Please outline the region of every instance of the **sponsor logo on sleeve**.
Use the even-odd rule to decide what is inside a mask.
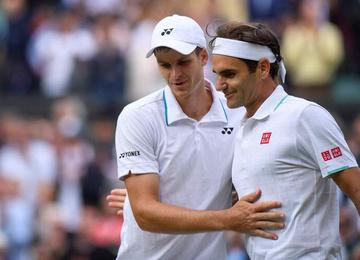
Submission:
[[[334,158],[336,158],[342,156],[342,152],[340,148],[341,147],[337,147],[333,148],[329,150],[323,151],[321,154],[322,157],[324,161],[328,161]]]
[[[260,143],[261,144],[269,144],[272,133],[273,132],[264,132],[262,135],[262,137]]]
[[[336,158],[342,156],[342,153],[340,147],[336,147],[332,149],[331,148],[331,153],[334,158]]]
[[[119,159],[125,158],[129,157],[138,156],[140,155],[140,151],[129,151],[127,152],[122,153],[119,155]]]
[[[332,157],[329,150],[322,152],[321,154],[324,161],[327,161],[332,159]]]

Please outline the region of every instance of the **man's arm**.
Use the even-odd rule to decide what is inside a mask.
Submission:
[[[360,170],[357,166],[353,168],[349,168],[345,170],[335,174],[331,175],[332,178],[335,182],[346,195],[352,200],[356,207],[359,214],[360,216]]]
[[[176,234],[181,233],[190,233],[216,231],[227,230],[232,230],[271,239],[277,239],[276,235],[266,230],[283,228],[284,224],[284,213],[268,211],[281,206],[279,202],[271,201],[253,204],[260,196],[260,190],[240,199],[232,208],[223,210],[195,210],[184,208],[162,203],[159,198],[159,176],[153,172],[148,174],[131,174],[125,179],[125,183],[131,207],[137,222],[141,229],[152,232]]]
[[[108,202],[108,206],[113,209],[116,210],[116,214],[122,216],[123,214],[123,210],[127,192],[126,193],[126,188],[114,188],[116,189],[112,189],[108,195],[106,197],[106,201]],[[236,191],[232,191],[232,205],[235,205],[239,200],[238,195]]]

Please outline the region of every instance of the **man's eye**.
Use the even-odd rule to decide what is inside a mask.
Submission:
[[[187,60],[183,61],[181,61],[180,60],[179,65],[185,65],[189,63],[189,61]]]
[[[165,68],[170,68],[170,64],[159,64],[160,67]]]
[[[223,77],[229,78],[233,78],[235,75],[235,73],[231,72],[227,72],[223,74]]]

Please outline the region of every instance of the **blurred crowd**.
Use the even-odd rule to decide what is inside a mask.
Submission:
[[[356,50],[360,43],[360,1],[354,0],[112,0],[1,0],[0,13],[0,259],[114,259],[119,244],[122,219],[106,206],[105,196],[113,187],[121,187],[122,183],[117,180],[114,146],[114,130],[117,115],[124,105],[163,86],[154,58],[145,59],[145,54],[150,44],[151,33],[157,21],[167,15],[175,13],[191,16],[206,30],[210,38],[217,21],[224,19],[265,22],[279,35],[287,71],[286,88],[290,93],[316,101],[331,111],[343,130],[351,149],[360,164],[360,52]],[[345,259],[360,259],[360,221],[355,209],[343,193],[339,192],[341,207],[341,234]],[[247,259],[240,234],[228,232],[229,260]],[[206,77],[215,80],[210,61],[206,69]]]
[[[116,167],[113,149],[114,122],[105,116],[86,122],[86,109],[82,102],[75,98],[64,98],[56,101],[51,108],[51,119],[29,117],[12,110],[2,111],[0,119],[1,140],[0,155],[0,251],[11,259],[114,259],[120,240],[120,232],[123,219],[106,205],[105,196],[117,184],[116,177]]]

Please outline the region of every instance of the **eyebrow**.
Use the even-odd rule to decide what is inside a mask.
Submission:
[[[168,62],[158,61],[158,63],[157,61],[158,65],[162,66],[170,64]]]
[[[217,73],[215,72],[217,71],[213,70],[212,69],[213,73],[220,74],[233,73],[237,72],[236,71],[235,69],[223,69],[224,70],[221,70]]]
[[[190,60],[190,57],[184,57],[180,58],[177,62],[181,62],[185,61]]]
[[[184,58],[181,58],[175,61],[177,62],[175,63],[187,61],[191,59],[188,57],[182,57]],[[158,64],[162,63],[163,64],[169,64],[169,62],[165,61],[163,61],[159,59],[158,61],[157,59]]]

